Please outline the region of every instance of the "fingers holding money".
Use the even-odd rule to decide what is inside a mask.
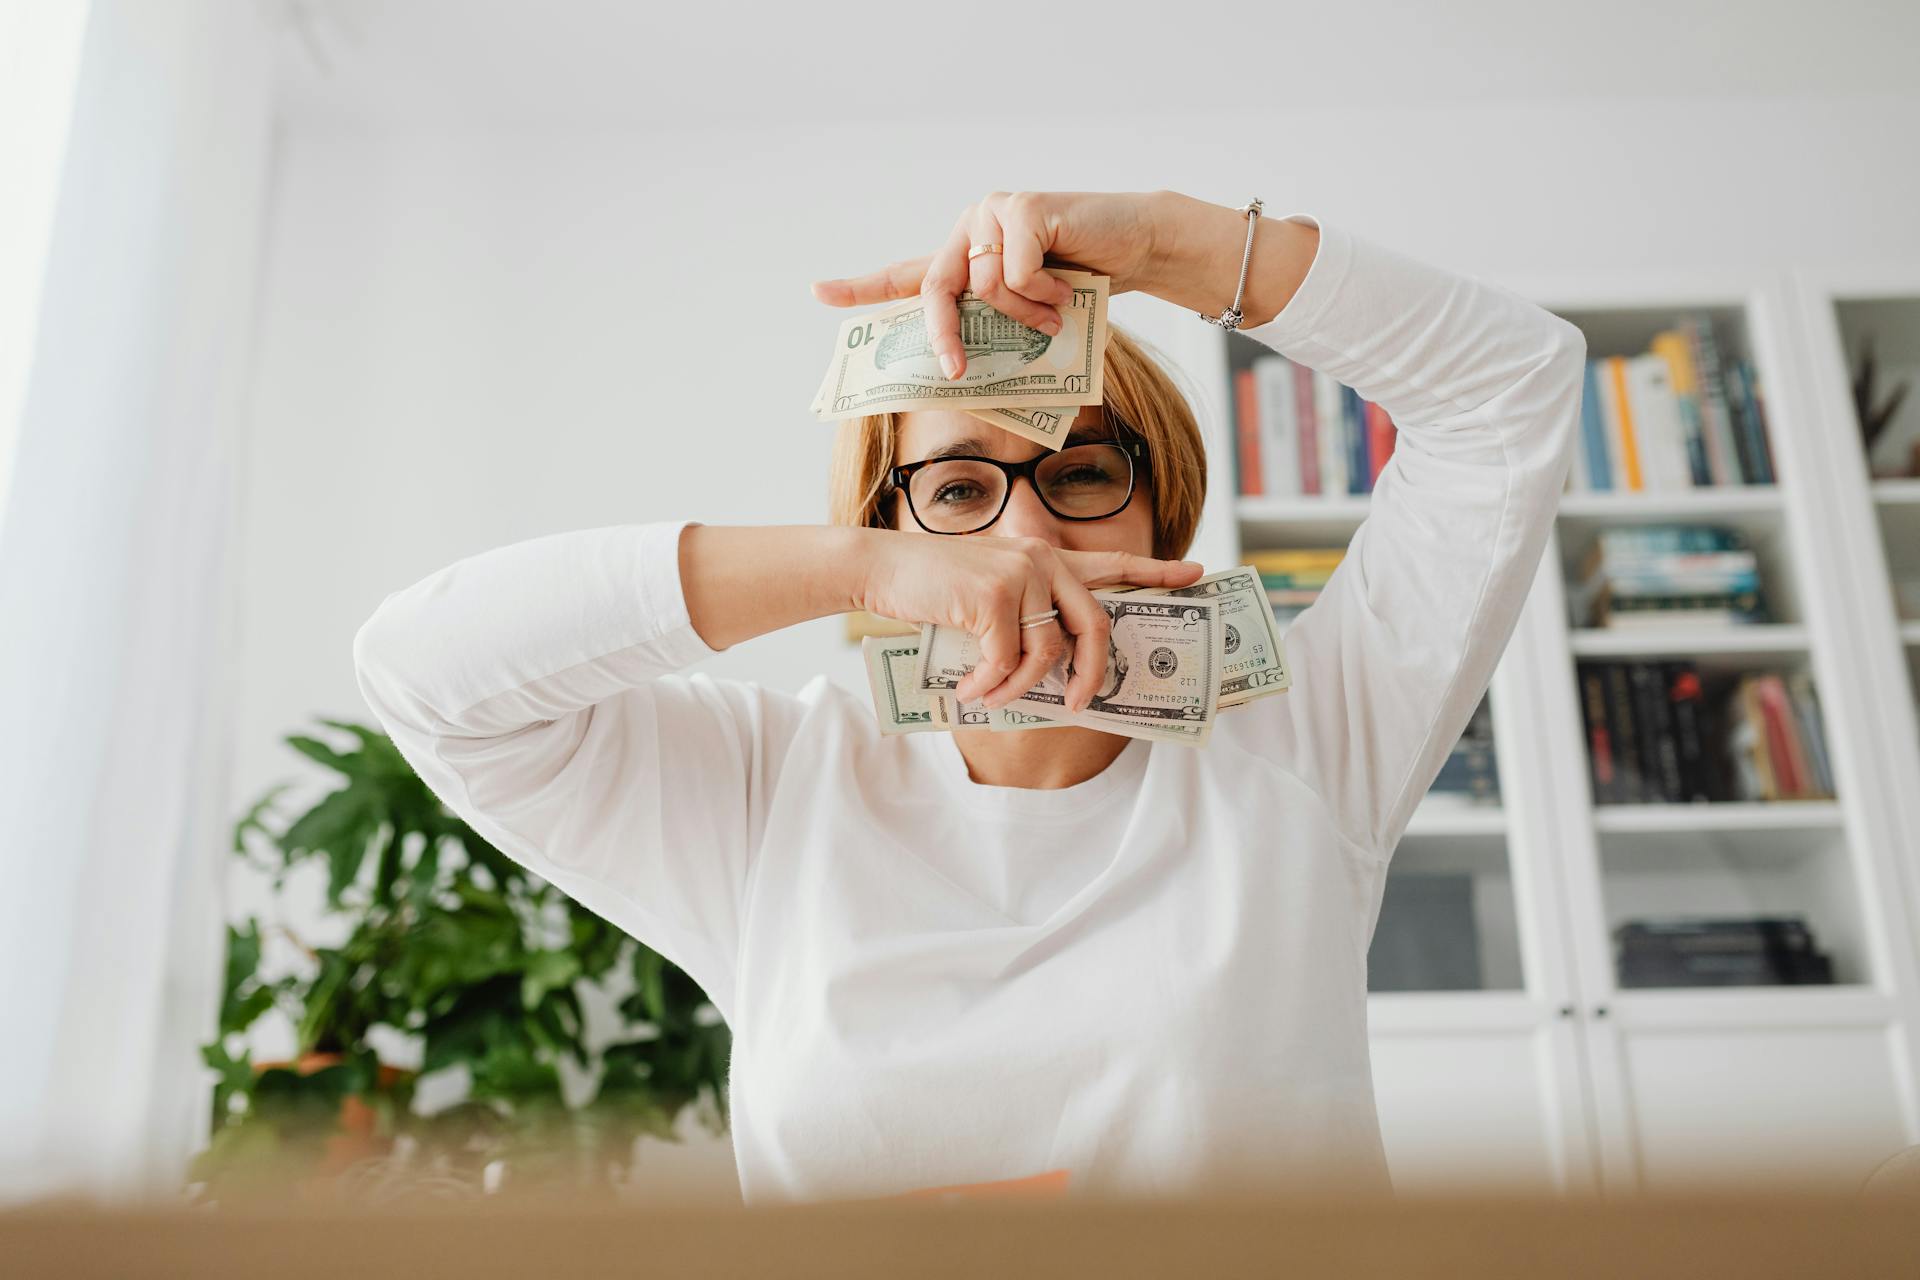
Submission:
[[[982,665],[969,677],[976,694],[990,709],[997,709],[1025,693],[1041,681],[1067,650],[1063,631],[1056,617],[1029,626],[1022,623],[1036,620],[1055,610],[1046,578],[1031,575],[1018,601],[1018,609],[996,608],[980,638]],[[991,651],[1000,655],[998,661],[986,657]]]
[[[1062,321],[1057,309],[1011,288],[1006,277],[1007,236],[1012,233],[1003,226],[994,203],[1006,198],[1003,192],[995,194],[972,208],[967,216],[972,245],[1000,245],[1000,251],[979,253],[968,261],[969,286],[973,294],[1004,314],[1051,336],[1058,335],[1062,329]],[[1034,228],[1030,225],[1018,228],[1029,243],[1010,246],[1019,251],[1022,271],[1029,277],[1029,288],[1035,288],[1027,265],[1036,252],[1033,242]],[[1037,252],[1045,253],[1043,244]]]
[[[1034,594],[1029,583],[1008,582],[982,599],[981,621],[970,627],[976,639],[979,652],[978,662],[953,691],[964,700],[972,700],[999,687],[1021,664],[1027,634],[1019,627],[1019,617],[1024,614],[1044,610],[1049,606],[1028,604]]]
[[[969,219],[964,215],[956,224],[945,245],[934,254],[918,290],[925,303],[925,323],[929,347],[939,360],[943,371],[949,380],[958,378],[964,373],[967,361],[959,326],[958,297],[968,286],[969,276],[967,258]]]
[[[1059,310],[1073,301],[1074,287],[1044,269],[1045,256],[1055,237],[1040,196],[1029,193],[994,192],[962,213],[946,243],[933,254],[897,261],[865,275],[815,280],[810,287],[816,299],[842,308],[896,301],[918,293],[931,303],[926,313],[929,345],[950,380],[961,376],[967,363],[959,333],[958,298],[968,291],[1002,313],[1054,337],[1065,327]],[[968,255],[973,245],[1001,245],[999,251]]]

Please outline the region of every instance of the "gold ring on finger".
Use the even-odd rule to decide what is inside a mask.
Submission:
[[[1059,610],[1055,608],[1044,612],[1021,617],[1019,624],[1021,630],[1042,625],[1058,616]]]
[[[1004,252],[1003,245],[997,241],[993,243],[975,243],[970,246],[967,257],[969,261],[983,254]]]

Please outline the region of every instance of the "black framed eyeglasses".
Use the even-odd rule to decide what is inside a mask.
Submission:
[[[1044,506],[1062,520],[1090,521],[1108,518],[1127,508],[1133,496],[1137,473],[1148,457],[1148,446],[1141,438],[1081,442],[1016,464],[973,455],[936,458],[892,467],[888,476],[893,486],[905,493],[909,510],[922,529],[936,534],[966,534],[989,528],[1005,510],[1015,478],[1025,476]]]

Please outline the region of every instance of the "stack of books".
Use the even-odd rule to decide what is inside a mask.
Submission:
[[[1244,555],[1247,563],[1259,572],[1276,620],[1284,626],[1313,603],[1345,555],[1344,549],[1292,549],[1248,552]]]
[[[1766,622],[1769,616],[1762,597],[1757,557],[1738,530],[1715,526],[1657,525],[1603,529],[1582,565],[1581,579],[1568,592],[1575,625],[1612,628],[1694,624],[1723,626]]]
[[[1831,799],[1834,787],[1819,705],[1807,674],[1746,673],[1710,698],[1695,663],[1637,661],[1578,664],[1577,673],[1594,800],[1598,804],[1671,803]]]
[[[1826,984],[1834,982],[1831,958],[1817,949],[1806,922],[1798,917],[1713,919],[1699,918],[1658,921],[1627,921],[1614,931],[1619,982],[1622,988]]]
[[[1386,411],[1328,375],[1297,364],[1276,353],[1259,355],[1232,376],[1236,425],[1236,485],[1241,496],[1282,496],[1368,494],[1392,452],[1397,433]]]
[[[1682,316],[1673,327],[1654,336],[1649,352],[1588,358],[1581,416],[1581,440],[1568,481],[1570,491],[1653,491],[1775,482],[1763,398],[1754,369],[1745,357],[1723,361],[1707,315]]]

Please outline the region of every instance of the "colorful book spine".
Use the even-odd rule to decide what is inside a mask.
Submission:
[[[1593,799],[1595,803],[1615,803],[1620,801],[1620,784],[1614,745],[1606,715],[1606,685],[1603,669],[1586,664],[1579,669],[1583,713],[1587,728]]]
[[[1299,449],[1302,493],[1317,496],[1323,492],[1319,453],[1319,431],[1313,383],[1314,370],[1296,363],[1291,365],[1292,382],[1295,395],[1295,412]]]
[[[1371,489],[1371,473],[1368,462],[1363,403],[1357,392],[1352,387],[1343,385],[1343,420],[1348,449],[1349,467],[1349,492],[1356,494],[1368,493]]]
[[[1687,489],[1692,483],[1677,401],[1672,388],[1666,360],[1650,352],[1626,358],[1626,377],[1630,410],[1646,489],[1660,491]]]
[[[1292,386],[1292,363],[1279,355],[1266,355],[1253,361],[1260,429],[1260,450],[1265,495],[1278,497],[1295,496],[1301,494],[1295,401]]]
[[[1260,431],[1257,387],[1253,370],[1248,367],[1235,371],[1236,436],[1237,492],[1244,496],[1261,496],[1264,492],[1260,450]]]
[[[1733,364],[1730,382],[1735,389],[1737,404],[1736,410],[1746,454],[1751,460],[1751,474],[1754,483],[1769,484],[1776,482],[1765,424],[1763,399],[1751,363],[1739,358]]]
[[[1369,470],[1368,488],[1370,492],[1393,452],[1397,432],[1389,416],[1382,406],[1372,402],[1364,402],[1367,427]]]
[[[1663,666],[1663,682],[1670,707],[1680,769],[1680,787],[1673,799],[1682,802],[1707,801],[1711,795],[1711,782],[1707,767],[1705,694],[1697,669],[1689,662],[1672,662]]]
[[[1758,677],[1755,682],[1755,694],[1760,707],[1770,760],[1775,770],[1776,798],[1802,798],[1810,794],[1803,753],[1799,749],[1793,714],[1787,702],[1783,684],[1778,676],[1770,674]]]
[[[1611,405],[1617,426],[1626,489],[1637,492],[1647,489],[1635,434],[1636,426],[1629,397],[1627,358],[1619,356],[1606,357],[1608,377],[1612,391]]]
[[[1702,487],[1725,482],[1716,478],[1711,452],[1701,419],[1697,384],[1693,375],[1689,345],[1684,335],[1677,330],[1668,330],[1653,336],[1650,349],[1667,364],[1669,382],[1679,416],[1692,485]]]
[[[1343,427],[1341,384],[1328,373],[1313,371],[1313,389],[1315,416],[1319,430],[1319,462],[1321,474],[1321,492],[1330,495],[1344,495],[1349,492],[1348,457]]]
[[[1586,487],[1599,492],[1613,489],[1612,475],[1605,435],[1605,428],[1596,372],[1597,361],[1589,357],[1585,367],[1581,413],[1581,423]]]
[[[1702,414],[1707,430],[1717,442],[1728,473],[1724,483],[1752,483],[1752,474],[1746,465],[1735,424],[1727,401],[1719,351],[1710,320],[1704,316],[1690,316],[1683,319],[1680,327],[1688,336],[1700,390]]]
[[[1824,796],[1831,797],[1837,793],[1831,762],[1825,743],[1824,722],[1809,674],[1796,671],[1787,677],[1788,690],[1798,716],[1819,790]]]

